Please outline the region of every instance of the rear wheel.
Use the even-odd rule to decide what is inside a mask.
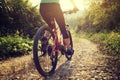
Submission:
[[[52,45],[54,40],[54,36],[52,32],[49,27],[41,26],[43,27],[40,27],[35,35],[33,47],[33,52],[34,62],[37,69],[40,74],[45,77],[48,76],[52,75],[54,72],[57,64],[57,60],[58,56],[57,52],[54,52],[52,49]],[[54,53],[54,58],[53,56]]]

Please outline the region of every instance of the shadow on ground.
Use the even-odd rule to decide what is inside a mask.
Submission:
[[[51,76],[45,79],[46,80],[62,80],[69,79],[72,74],[72,70],[70,66],[70,61],[66,61],[66,62],[62,64],[56,69],[55,74],[54,74]]]

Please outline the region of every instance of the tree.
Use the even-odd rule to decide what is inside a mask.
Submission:
[[[36,10],[36,6],[34,7],[29,4],[28,0],[24,1],[25,0],[10,0],[6,2],[6,0],[2,0],[0,4],[3,4],[0,7],[1,11],[2,10],[1,14],[4,14],[0,16],[1,18],[2,16],[0,24],[0,36],[3,36],[9,34],[13,34],[17,32],[15,31],[19,31],[21,35],[22,34],[25,35],[29,35],[30,37],[34,37],[33,36],[35,33],[37,28],[38,28],[42,25],[44,24],[42,20],[40,15],[39,14],[37,8]],[[9,24],[6,24],[7,23]]]
[[[120,31],[120,16],[117,15],[120,15],[120,1],[118,0],[113,0],[115,1],[111,0],[101,0],[100,2],[98,1],[94,1],[91,3],[90,10],[87,11],[86,19],[85,17],[84,19],[84,23],[88,25],[82,25],[80,26],[84,26],[83,30],[87,30],[87,32],[91,31],[92,32],[102,32],[106,31],[104,32],[108,31],[106,32],[111,31]]]

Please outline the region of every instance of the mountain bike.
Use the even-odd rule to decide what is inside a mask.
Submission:
[[[71,59],[73,55],[74,51],[70,54],[69,55],[66,51],[66,48],[64,44],[63,43],[63,37],[59,29],[59,28],[56,27],[56,26],[52,29],[49,27],[45,26],[41,26],[37,31],[34,38],[33,51],[33,56],[34,60],[33,58],[36,67],[38,71],[42,76],[46,77],[52,75],[55,71],[57,65],[58,59],[59,54],[65,55],[67,59],[67,60],[71,60]],[[67,34],[69,35],[71,48],[73,48],[73,44],[72,37],[70,32],[69,27],[70,26],[66,25]]]

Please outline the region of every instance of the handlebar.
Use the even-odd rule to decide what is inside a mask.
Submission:
[[[67,11],[65,11],[62,13],[69,14],[75,13],[80,10],[78,8],[74,8],[74,9]]]

